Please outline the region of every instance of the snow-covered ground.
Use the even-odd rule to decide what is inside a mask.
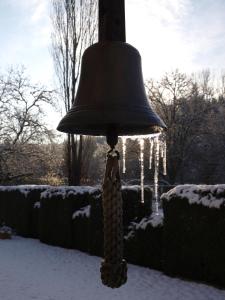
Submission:
[[[129,265],[128,278],[127,284],[120,288],[115,290],[110,289],[102,285],[100,281],[99,268],[101,259],[97,257],[87,255],[78,251],[49,246],[41,243],[37,240],[15,237],[11,240],[0,240],[0,300],[30,300],[34,299],[43,300],[115,300],[117,299],[124,300],[220,300],[225,299],[225,291],[221,290],[202,284],[190,282],[168,277],[159,272],[145,268]]]

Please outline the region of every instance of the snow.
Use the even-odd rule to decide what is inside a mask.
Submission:
[[[63,199],[71,195],[74,195],[87,193],[91,194],[97,191],[98,189],[97,187],[85,186],[60,186],[56,187],[51,187],[45,191],[41,193],[41,199],[45,198],[49,198],[57,196],[59,196]]]
[[[36,201],[38,202],[35,202],[33,207],[36,209],[38,209],[42,206],[41,205],[40,201]]]
[[[158,213],[153,213],[150,217],[146,218],[148,217],[142,219],[141,222],[135,227],[138,229],[140,228],[145,230],[148,224],[152,224],[150,225],[155,228],[155,227],[159,227],[163,226],[163,222],[164,218],[162,211],[158,211]]]
[[[158,213],[152,213],[149,217],[145,217],[139,222],[131,222],[131,223],[128,228],[130,230],[124,238],[125,240],[129,240],[130,238],[134,236],[136,230],[140,229],[145,230],[148,224],[155,228],[158,227],[162,227],[163,225],[164,218],[163,211],[159,209]]]
[[[203,284],[167,277],[160,272],[132,265],[128,265],[128,281],[125,285],[118,289],[111,289],[106,287],[101,284],[99,270],[101,260],[100,258],[88,255],[75,250],[69,250],[57,247],[49,246],[41,243],[37,240],[15,237],[11,240],[0,240],[0,300],[91,300],[145,300],[149,299],[160,300],[225,300],[225,291],[214,288]]]
[[[0,191],[4,191],[2,192],[8,191],[6,192],[14,191],[18,191],[23,194],[26,198],[27,196],[32,190],[39,189],[45,189],[49,187],[48,185],[17,185],[15,186],[0,186]]]
[[[0,233],[6,233],[11,235],[12,233],[12,229],[10,227],[3,225],[4,226],[0,226]]]
[[[128,190],[138,192],[140,191],[140,185],[128,185],[130,186],[125,185],[123,187],[122,185],[122,190]]]
[[[77,218],[78,217],[84,217],[89,218],[90,216],[90,212],[91,206],[89,205],[86,206],[81,208],[73,213],[72,218],[73,219]]]
[[[131,225],[129,229],[130,231],[124,236],[124,240],[128,240],[134,236],[135,234],[136,223],[135,222],[132,226]]]
[[[163,194],[161,197],[162,198],[168,201],[169,201],[174,197],[176,196],[182,199],[188,199],[190,205],[191,204],[200,204],[207,207],[211,208],[215,208],[219,209],[221,206],[225,204],[225,196],[220,197],[222,193],[225,194],[225,184],[213,185],[191,185],[185,184],[187,185],[179,185],[174,188],[168,192]]]

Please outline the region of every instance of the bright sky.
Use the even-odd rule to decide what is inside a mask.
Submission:
[[[208,68],[219,71],[225,69],[225,0],[125,0],[126,4],[126,23],[127,41],[138,49],[142,57],[143,71],[145,79],[152,77],[159,77],[166,71],[174,70],[176,68],[189,73]],[[0,71],[4,71],[7,66],[23,64],[33,79],[47,85],[53,85],[54,70],[50,51],[51,47],[51,22],[49,16],[51,0],[0,0]]]

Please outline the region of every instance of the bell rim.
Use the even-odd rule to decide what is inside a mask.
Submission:
[[[152,111],[138,110],[122,110],[121,108],[116,110],[101,110],[101,113],[97,110],[80,110],[75,107],[70,110],[60,122],[56,130],[66,133],[86,135],[101,136],[107,135],[108,130],[110,127],[114,127],[118,134],[122,136],[125,135],[138,135],[155,133],[160,132],[167,129],[167,127],[160,117]],[[115,124],[115,120],[119,120]]]

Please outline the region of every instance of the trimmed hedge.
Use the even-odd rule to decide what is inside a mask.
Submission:
[[[90,226],[90,205],[88,205],[75,212],[76,216],[72,218],[72,228],[73,242],[72,247],[81,251],[85,252],[89,252]],[[85,212],[87,209],[87,213]]]
[[[21,199],[25,198],[25,195],[20,192],[20,190],[13,189],[9,192],[6,188],[2,188],[0,192],[0,224],[4,223],[8,226],[16,230],[17,224],[17,218],[18,204]]]
[[[90,210],[89,229],[90,227],[89,234],[89,253],[92,255],[103,257],[103,218],[102,201],[102,197],[101,193],[100,193],[93,196],[90,202]]]
[[[74,212],[80,209],[80,208],[89,204],[92,193],[96,192],[96,188],[88,187],[52,187],[47,190],[41,194],[41,203],[40,216],[39,237],[41,241],[48,244],[60,246],[68,248],[73,248],[73,239],[77,237],[73,237],[73,223],[72,216]],[[80,233],[81,235],[84,233]]]
[[[152,191],[149,187],[145,186],[144,193],[144,203],[141,202],[141,191],[140,186],[124,186],[122,187],[123,209],[123,222],[125,229],[135,218],[137,222],[138,221],[147,216],[151,215],[152,211]]]
[[[122,188],[124,214],[123,219],[125,239],[125,257],[129,262],[164,271],[167,275],[178,276],[198,280],[225,287],[225,185],[206,186],[184,185],[173,189],[162,196],[164,215],[164,223],[161,216],[151,216],[152,193],[149,188],[145,187],[145,203],[140,202],[140,186],[130,186]],[[99,256],[103,256],[103,221],[101,189],[91,187],[61,187],[39,186],[16,186],[12,187],[0,187],[0,221],[13,228],[20,235],[27,237],[39,237],[41,241],[50,244],[70,248],[75,248]]]
[[[225,185],[211,186],[202,186],[186,185],[184,186],[179,186],[162,196],[164,213],[164,242],[163,244],[164,268],[165,273],[172,276],[179,276],[211,283],[225,287]]]
[[[40,201],[40,194],[48,188],[48,186],[20,186],[0,187],[0,223],[4,223],[9,226],[18,233],[16,234],[26,237],[38,238],[38,232],[37,228],[38,226],[37,221],[38,223],[37,211],[34,206],[36,202]]]
[[[130,224],[128,233],[125,237],[125,258],[131,263],[155,269],[162,270],[162,247],[163,225],[163,215],[151,215],[153,216],[143,218],[138,224],[134,222]]]
[[[103,257],[103,219],[102,202],[102,198],[101,191],[97,189],[90,199],[90,219],[84,217],[75,221],[78,227],[81,229],[79,222],[83,222],[85,232],[89,232],[89,241],[83,234],[80,238],[80,243],[82,244],[75,246],[80,250],[83,246],[81,245],[88,245],[88,250],[90,254],[99,256]],[[141,195],[140,187],[136,186],[131,186],[129,187],[122,187],[123,209],[123,216],[124,232],[126,232],[129,224],[134,218],[139,221],[145,216],[151,214],[152,192],[150,188],[146,187],[145,190],[145,203],[141,203],[140,199]],[[80,232],[77,227],[76,232]],[[89,225],[89,229],[87,228]]]
[[[83,209],[88,209],[84,205],[80,210],[75,212],[77,216],[73,220],[73,244],[74,248],[87,252],[93,255],[102,256],[103,252],[103,229],[102,231],[103,226],[102,217],[101,196],[101,189],[97,189],[92,192],[91,197],[89,197],[88,213],[83,213]]]
[[[65,187],[37,186],[20,186],[0,187],[0,222],[3,222],[15,230],[17,234],[26,237],[38,238],[44,243],[70,248],[76,248],[94,255],[103,256],[103,224],[102,201],[101,191],[99,188],[87,187]],[[144,216],[150,214],[151,210],[151,202],[152,194],[151,189],[145,187],[145,203],[140,203],[141,191],[139,186],[122,187],[122,191],[124,214],[123,219],[124,227],[124,231],[127,231],[128,224],[135,218],[137,222]],[[86,205],[90,205],[90,217],[83,216],[72,218],[73,214]]]

